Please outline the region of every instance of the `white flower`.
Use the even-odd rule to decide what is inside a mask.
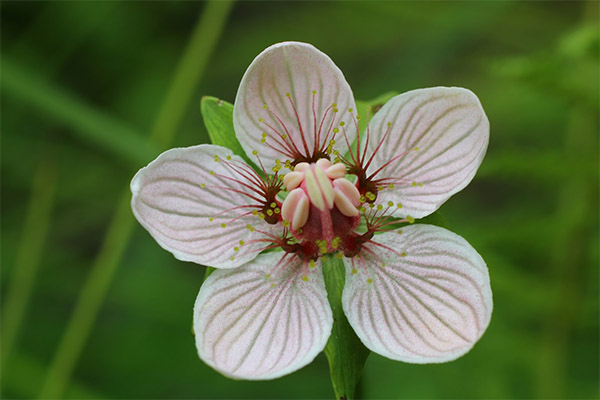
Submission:
[[[137,173],[131,183],[133,213],[159,244],[180,259],[218,268],[203,284],[194,308],[194,327],[199,355],[206,363],[227,376],[244,379],[272,379],[294,371],[311,362],[324,347],[332,330],[333,320],[323,279],[321,256],[335,252],[344,258],[347,279],[342,298],[344,312],[361,341],[371,350],[395,360],[416,363],[445,362],[467,353],[488,327],[492,310],[492,296],[487,268],[481,256],[461,237],[441,227],[416,224],[393,230],[390,224],[427,216],[470,182],[484,157],[489,137],[489,124],[477,97],[465,88],[438,88],[415,90],[392,98],[369,122],[367,132],[360,137],[353,94],[343,75],[328,56],[307,43],[285,42],[267,48],[252,63],[243,77],[234,105],[234,124],[237,136],[248,157],[256,161],[263,171],[260,175],[230,150],[212,144],[169,150]]]

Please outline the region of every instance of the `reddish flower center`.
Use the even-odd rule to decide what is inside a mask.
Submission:
[[[288,173],[284,178],[284,184],[290,193],[283,203],[281,211],[282,217],[287,222],[293,235],[299,240],[314,243],[323,253],[337,248],[340,238],[356,228],[360,220],[360,215],[357,208],[360,204],[360,194],[355,185],[345,178],[347,168],[341,163],[333,164],[328,160],[323,158],[311,164],[304,162],[297,164],[292,172]]]

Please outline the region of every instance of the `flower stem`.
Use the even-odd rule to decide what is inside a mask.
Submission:
[[[46,376],[39,398],[60,398],[69,383],[71,375],[92,328],[110,285],[135,226],[129,203],[131,195],[127,187],[121,195],[101,248],[93,264],[71,317],[64,332]],[[154,125],[150,139],[153,144],[165,147],[171,142],[180,124],[183,115],[193,97],[193,93],[222,31],[233,1],[212,1],[207,3],[174,74],[170,88]]]
[[[332,385],[337,399],[355,399],[356,389],[365,363],[370,352],[357,337],[345,316],[342,305],[342,294],[345,282],[345,267],[342,261],[335,256],[329,255],[323,259],[323,272],[329,301],[332,308],[334,322],[331,335],[324,350],[329,362]]]

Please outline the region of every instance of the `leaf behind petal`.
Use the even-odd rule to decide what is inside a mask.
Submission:
[[[236,136],[233,124],[233,105],[226,101],[210,96],[204,96],[201,102],[201,111],[205,125],[212,143],[216,145],[222,146],[232,150],[235,154],[240,156],[257,171],[258,169],[256,166],[247,156]]]

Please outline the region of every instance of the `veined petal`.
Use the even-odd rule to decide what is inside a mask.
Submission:
[[[288,374],[310,363],[324,348],[330,334],[333,322],[332,314],[327,298],[320,262],[303,264],[298,257],[280,252],[271,252],[259,256],[247,264],[235,270],[221,270],[213,272],[203,285],[196,301],[194,311],[194,328],[198,352],[201,359],[209,365],[229,377],[253,380],[273,379]]]
[[[374,179],[387,179],[383,182],[393,186],[379,192],[378,202],[386,203],[390,201],[402,204],[403,208],[395,210],[395,215],[421,218],[434,212],[451,196],[465,187],[474,176],[485,154],[489,138],[489,122],[477,97],[468,89],[439,87],[435,88],[414,90],[392,98],[373,118],[369,124],[370,134],[367,155],[374,154],[368,173],[379,171]]]
[[[165,152],[135,175],[131,183],[132,198],[131,205],[135,216],[162,247],[174,254],[176,258],[218,268],[234,268],[254,258],[267,245],[263,240],[266,232],[273,232],[273,227],[251,213],[258,208],[260,196],[255,190],[258,186],[250,177],[251,168],[239,157],[226,148],[210,145],[200,145],[192,147],[171,149]]]
[[[345,314],[360,339],[369,349],[391,359],[413,363],[439,363],[453,360],[467,353],[484,333],[490,321],[492,310],[492,295],[487,267],[480,255],[461,237],[445,229],[429,225],[410,225],[400,231],[383,233],[364,245],[359,257],[344,260],[346,267],[346,283],[343,293],[342,301]]]
[[[341,131],[341,121],[347,128],[348,139],[351,144],[355,137],[355,130],[349,108],[356,114],[356,108],[351,90],[342,73],[328,56],[309,44],[296,42],[284,42],[269,47],[256,57],[243,77],[234,104],[233,120],[237,137],[249,157],[253,158],[252,153],[255,149],[267,167],[275,166],[275,159],[294,159],[299,155],[309,159],[336,136],[336,144],[333,149],[342,149],[346,146]],[[335,135],[334,128],[340,132]]]

